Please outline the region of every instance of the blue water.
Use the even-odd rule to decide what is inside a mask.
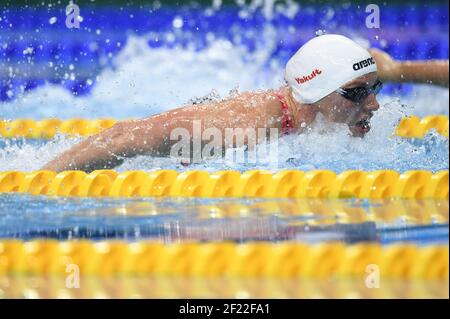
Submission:
[[[166,49],[177,55],[177,50],[203,52],[220,41],[227,41],[229,46],[221,49],[226,52],[231,47],[246,51],[236,57],[250,65],[256,62],[258,71],[249,87],[253,89],[273,84],[265,78],[276,76],[280,68],[299,47],[319,31],[343,34],[359,40],[367,46],[378,47],[390,53],[395,59],[449,59],[448,21],[448,3],[408,3],[392,5],[380,4],[380,28],[369,29],[365,25],[366,14],[364,6],[353,4],[301,5],[281,2],[271,6],[267,1],[256,7],[248,5],[203,8],[195,5],[172,6],[152,4],[143,7],[129,6],[122,8],[82,5],[80,11],[82,18],[80,29],[68,29],[65,25],[65,6],[57,4],[17,8],[2,4],[0,19],[0,64],[3,70],[0,74],[0,101],[9,101],[21,98],[24,93],[40,87],[55,84],[71,91],[75,96],[92,94],[96,83],[103,81],[98,77],[105,68],[118,69],[116,58],[137,38],[142,39],[146,47],[155,51]],[[410,85],[387,85],[384,92],[388,94],[414,94],[414,87]],[[0,117],[39,116],[41,111],[34,113],[24,113],[17,109],[12,110],[0,108]],[[158,75],[147,71],[147,75],[155,80]],[[154,97],[148,104],[159,103]],[[179,103],[179,99],[174,99],[172,94],[172,103]],[[219,59],[216,67],[224,67]],[[65,117],[64,112],[59,112],[58,117]],[[127,116],[143,116],[133,113]],[[157,63],[166,63],[160,59]],[[159,67],[153,64],[147,67]],[[170,75],[166,74],[170,84]],[[95,113],[89,112],[91,118]],[[113,111],[112,116],[118,117]]]

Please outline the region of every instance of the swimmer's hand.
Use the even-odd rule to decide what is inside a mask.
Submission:
[[[449,83],[449,60],[436,60],[414,61],[400,61],[393,59],[388,53],[374,48],[369,50],[370,53],[377,63],[377,71],[380,79],[385,82],[410,83],[422,83],[438,85],[448,87]]]
[[[392,58],[389,54],[385,52],[375,48],[369,50],[370,53],[375,60],[377,65],[377,72],[379,77],[381,81],[386,82],[399,82],[399,79],[401,79],[400,68],[400,63]]]

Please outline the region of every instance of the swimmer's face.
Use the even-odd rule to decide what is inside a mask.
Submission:
[[[362,137],[370,130],[370,119],[373,115],[373,112],[379,109],[379,105],[376,98],[375,94],[371,94],[357,102],[352,101],[337,92],[333,92],[315,104],[317,108],[324,116],[327,120],[338,123],[346,123],[348,126],[353,136]],[[377,82],[378,79],[376,71],[353,80],[347,83],[340,88],[345,89],[352,89],[360,87],[372,88]]]

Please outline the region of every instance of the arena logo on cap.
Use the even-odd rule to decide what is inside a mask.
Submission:
[[[295,79],[298,84],[302,84],[313,79],[314,78],[318,75],[322,73],[322,71],[318,69],[315,69],[311,74],[306,76],[295,78]]]
[[[370,58],[363,60],[354,64],[353,63],[353,67],[354,71],[357,71],[361,69],[369,66],[375,64],[375,59],[374,61],[373,57],[370,57]]]

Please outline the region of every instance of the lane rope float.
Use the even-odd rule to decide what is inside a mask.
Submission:
[[[144,275],[210,278],[219,277],[244,278],[366,278],[368,267],[378,267],[383,278],[440,280],[449,278],[449,249],[447,245],[418,246],[411,244],[397,244],[385,246],[375,243],[367,243],[351,245],[340,243],[305,244],[293,242],[253,242],[242,244],[228,242],[167,244],[148,241],[133,242],[111,241],[94,242],[85,240],[77,241],[38,240],[34,241],[2,240],[0,244],[0,274],[53,274],[66,275],[67,264],[77,265],[81,275],[95,275],[99,276],[118,275]]]
[[[338,174],[329,170],[315,170],[311,171],[285,170],[274,173],[264,170],[250,170],[242,173],[228,170],[209,173],[205,171],[195,170],[180,173],[173,170],[161,170],[149,173],[142,171],[128,171],[120,173],[113,170],[97,170],[88,174],[82,171],[65,171],[58,173],[51,171],[38,171],[28,172],[12,171],[0,172],[0,193],[13,192],[41,195],[94,197],[104,196],[113,197],[195,197],[212,198],[225,197],[290,198],[367,198],[371,199],[390,198],[417,199],[448,199],[449,187],[449,171],[445,170],[434,173],[426,170],[412,170],[401,173],[391,170],[381,170],[369,172],[350,170]]]
[[[80,136],[84,137],[93,135],[111,127],[117,122],[117,120],[108,118],[89,120],[90,119],[75,118],[63,120],[52,118],[41,120],[37,120],[23,118],[11,120],[0,120],[0,137],[11,138],[17,137],[32,138],[52,138],[58,133],[65,134],[71,136]],[[401,119],[395,130],[394,134],[400,137],[409,138],[423,138],[430,130],[434,129],[440,134],[448,138],[449,134],[449,118],[445,115],[432,115],[421,118],[414,116],[405,117]]]
[[[70,298],[83,299],[108,298],[161,298],[249,298],[253,299],[264,298],[338,298],[342,299],[349,298],[379,298],[418,298],[449,299],[448,282],[431,280],[414,280],[410,281],[400,280],[384,280],[377,289],[368,289],[366,285],[361,284],[361,278],[333,280],[324,285],[322,280],[311,280],[260,278],[228,278],[224,277],[208,278],[195,278],[128,276],[103,277],[99,276],[82,276],[80,289],[68,288],[66,276],[47,276],[21,275],[9,276],[7,280],[0,281],[0,294],[2,298],[53,299],[66,299]]]

